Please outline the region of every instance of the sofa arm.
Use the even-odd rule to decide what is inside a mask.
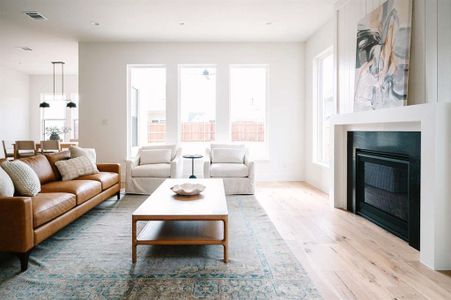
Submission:
[[[32,249],[34,245],[33,216],[32,209],[32,202],[30,197],[0,197],[0,251],[7,251],[24,253]]]
[[[98,162],[97,167],[100,172],[111,172],[115,173],[120,174],[120,164],[116,163],[99,163]]]
[[[177,150],[175,158],[171,161],[170,172],[171,179],[172,178],[181,178],[183,175],[183,161],[181,153],[181,148],[177,149]]]

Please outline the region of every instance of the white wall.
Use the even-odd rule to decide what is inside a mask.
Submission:
[[[269,135],[270,161],[257,162],[257,179],[262,180],[303,180],[304,125],[303,118],[304,75],[303,56],[304,47],[302,43],[99,43],[81,42],[79,46],[80,135],[80,142],[82,146],[96,147],[99,161],[124,163],[127,156],[127,108],[126,104],[127,90],[127,64],[165,64],[167,68],[167,101],[168,143],[177,142],[178,110],[177,64],[217,64],[217,124],[224,124],[229,112],[228,97],[228,64],[268,64],[270,72],[269,101]],[[226,141],[226,136],[217,136],[218,142]]]
[[[325,192],[328,192],[329,186],[329,172],[330,168],[313,162],[313,148],[314,143],[313,132],[314,113],[313,72],[314,61],[315,57],[327,49],[334,46],[335,41],[336,23],[336,19],[334,18],[324,25],[312,36],[305,42],[305,76],[305,135],[305,180]]]
[[[12,69],[0,66],[0,140],[11,140],[30,139],[29,107],[29,76],[26,74]],[[3,157],[3,148],[0,151],[0,157]]]
[[[441,101],[451,101],[451,88],[449,83],[445,83],[446,78],[450,79],[451,61],[451,36],[449,32],[451,19],[451,0],[413,0],[412,39],[408,103],[409,105]],[[355,73],[356,31],[358,21],[386,0],[343,0],[338,7],[338,79],[339,113],[353,112],[354,77]]]
[[[40,134],[40,122],[41,110],[39,106],[41,93],[53,93],[53,75],[30,75],[30,82],[29,86],[30,92],[29,94],[30,98],[30,105],[29,109],[30,117],[30,138],[36,141],[42,140],[42,136]],[[73,93],[78,93],[78,75],[65,75],[65,94],[69,96]],[[58,72],[57,79],[57,85],[56,83],[57,93],[61,87],[60,80],[60,76]]]

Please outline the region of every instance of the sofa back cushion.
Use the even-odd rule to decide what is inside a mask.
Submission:
[[[21,160],[16,160],[11,162],[7,161],[3,162],[1,166],[10,177],[14,185],[15,190],[17,195],[22,196],[34,196],[38,194],[41,190],[41,186],[39,178],[33,169]]]
[[[11,179],[8,174],[4,171],[2,167],[0,165],[0,197],[12,197],[14,194],[14,185]]]
[[[44,184],[46,183],[54,181],[57,179],[55,174],[47,158],[43,155],[40,154],[35,156],[19,159],[23,162],[29,166],[34,170],[38,177],[42,186]]]
[[[47,158],[51,166],[55,176],[56,180],[61,180],[61,175],[58,169],[55,164],[57,161],[66,160],[70,159],[70,153],[67,149],[66,151],[63,151],[55,153],[47,154],[45,155]]]
[[[149,146],[145,146],[141,147],[138,154],[139,157],[142,151],[150,150],[165,149],[169,149],[171,152],[171,159],[172,161],[175,157],[177,152],[177,148],[176,145],[153,145]]]
[[[243,148],[212,148],[211,153],[211,159],[212,163],[238,163],[242,164],[244,161],[245,149]]]
[[[140,165],[153,164],[166,163],[170,163],[172,159],[172,154],[170,149],[154,149],[150,150],[142,150],[140,156]]]
[[[89,158],[85,156],[79,157],[67,160],[61,160],[56,162],[55,164],[59,171],[62,177],[62,180],[65,181],[71,180],[77,178],[81,176],[95,174],[99,172],[96,166]]]

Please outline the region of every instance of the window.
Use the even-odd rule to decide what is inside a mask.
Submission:
[[[315,103],[314,108],[314,153],[313,157],[315,162],[324,165],[328,165],[330,157],[331,142],[330,139],[330,125],[328,118],[335,113],[334,82],[334,65],[332,47],[316,57],[314,63],[314,99]]]
[[[130,140],[132,148],[136,148],[143,145],[154,143],[164,143],[166,140],[166,68],[159,66],[138,66],[130,68]]]
[[[266,97],[267,77],[267,68],[264,66],[232,66],[230,72],[231,124],[231,138],[232,142],[252,142],[261,143],[265,142]]]
[[[181,142],[209,142],[215,140],[215,119],[216,83],[216,68],[209,66],[182,66],[180,69],[180,90],[181,112]]]
[[[78,139],[78,108],[67,108],[67,103],[62,95],[54,95],[51,93],[43,93],[40,97],[40,101],[49,103],[50,107],[41,109],[41,137],[46,140],[49,139],[49,135],[45,133],[46,128],[57,127],[60,131],[65,132],[59,136],[64,140],[68,141],[72,139]],[[78,103],[78,94],[73,93],[69,96],[71,100]]]

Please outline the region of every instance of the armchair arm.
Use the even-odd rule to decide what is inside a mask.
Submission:
[[[255,177],[255,165],[254,161],[250,158],[250,155],[248,149],[246,149],[244,160],[244,164],[247,166],[249,171],[248,176],[250,179],[254,179]]]
[[[139,157],[137,155],[137,157],[130,159],[126,160],[126,180],[127,182],[130,178],[131,180],[131,173],[132,169],[138,166],[139,161]]]
[[[102,172],[111,172],[115,173],[120,174],[120,164],[116,163],[98,163],[97,166],[98,170]]]
[[[248,162],[244,164],[247,166],[248,166],[248,177],[251,179],[255,179],[255,165],[254,161],[246,161]]]
[[[32,207],[32,202],[30,197],[0,197],[0,251],[4,251],[19,252],[23,253],[28,251],[33,248],[34,244],[33,218]]]
[[[178,148],[176,154],[174,158],[171,162],[170,173],[171,178],[181,178],[183,174],[183,164],[181,152],[181,148]]]
[[[210,150],[211,149],[207,148],[206,151],[205,155],[203,159],[203,174],[204,178],[209,178],[211,177],[210,172],[211,161]]]

